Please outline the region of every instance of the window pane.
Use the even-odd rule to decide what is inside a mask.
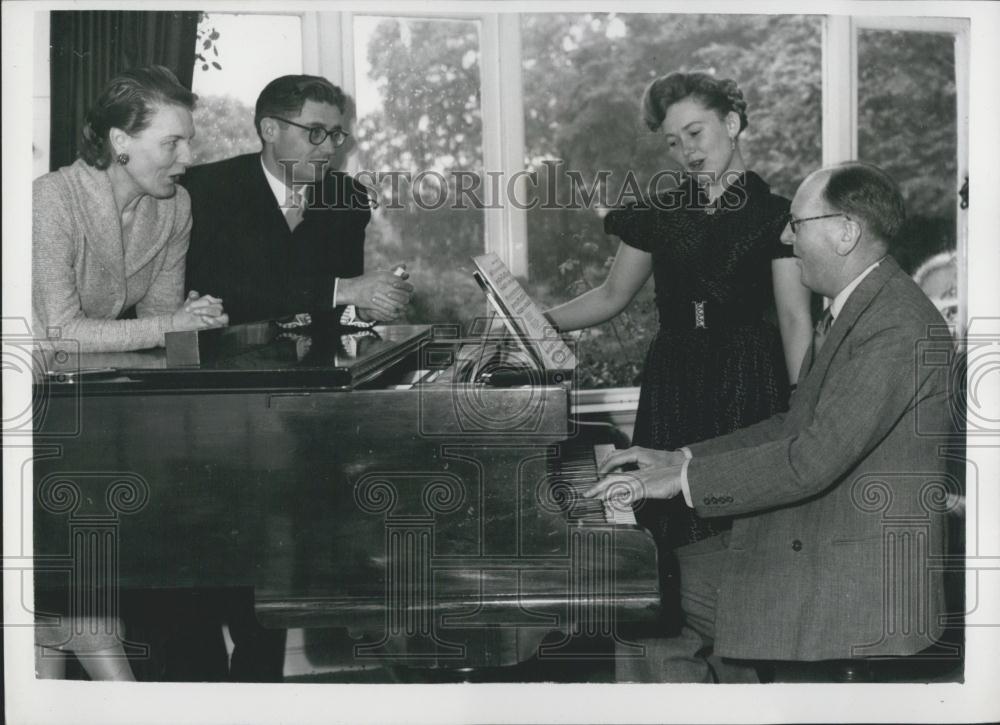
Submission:
[[[741,137],[744,160],[779,193],[790,197],[805,174],[821,164],[821,21],[818,17],[613,14],[527,14],[522,17],[523,72],[527,167],[540,173],[536,184],[542,205],[528,213],[530,292],[547,307],[602,283],[619,241],[603,233],[603,217],[608,209],[599,200],[584,209],[546,210],[547,179],[557,173],[559,202],[569,202],[567,171],[579,172],[588,189],[601,171],[609,172],[607,206],[613,206],[631,171],[642,188],[657,171],[672,168],[661,136],[648,131],[639,119],[639,103],[645,85],[655,77],[676,70],[707,70],[737,80],[747,100],[750,124]],[[583,333],[579,382],[582,387],[631,386],[640,372],[648,344],[658,327],[650,281],[625,313],[614,320]],[[546,160],[563,163],[556,172]]]
[[[864,30],[858,34],[858,157],[883,167],[900,185],[906,203],[907,221],[892,252],[903,268],[914,274],[932,299],[953,323],[957,308],[956,221],[957,125],[954,37],[950,34]]]
[[[192,89],[199,97],[194,116],[196,134],[193,150],[195,165],[260,150],[260,142],[253,124],[254,107],[258,94],[268,82],[281,75],[302,73],[302,41],[301,20],[299,16],[213,13],[204,13],[200,22],[195,50],[196,58]]]
[[[406,263],[417,291],[406,321],[422,323],[452,322],[467,323],[485,313],[484,299],[472,277],[471,257],[484,252],[484,216],[481,208],[455,209],[456,181],[466,172],[480,179],[483,172],[479,21],[464,20],[412,19],[358,16],[354,20],[358,159],[361,181],[378,189],[380,206],[374,213],[366,238],[366,269],[387,268],[396,263]]]

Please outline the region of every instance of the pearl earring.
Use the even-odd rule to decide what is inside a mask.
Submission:
[[[129,155],[125,152],[120,152],[116,157],[117,163],[123,166],[127,165],[130,159]]]

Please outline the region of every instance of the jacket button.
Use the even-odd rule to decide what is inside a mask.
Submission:
[[[711,501],[710,497],[706,497],[703,499],[703,503],[706,505],[711,505],[712,501]]]
[[[797,539],[792,542],[792,549],[797,552],[801,550],[803,545],[801,541]]]

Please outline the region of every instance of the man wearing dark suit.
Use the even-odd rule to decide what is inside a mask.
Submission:
[[[893,180],[873,166],[854,162],[813,172],[797,191],[782,240],[794,246],[804,285],[833,300],[803,365],[803,376],[786,412],[734,433],[671,452],[634,448],[613,455],[599,468],[602,474],[631,462],[639,466],[634,473],[615,473],[601,480],[588,494],[611,497],[624,491],[637,498],[671,498],[680,494],[701,516],[736,515],[731,533],[678,549],[684,622],[680,636],[663,640],[642,660],[621,664],[622,679],[713,682],[711,647],[716,658],[799,661],[848,660],[879,655],[913,655],[930,646],[942,633],[943,586],[930,564],[945,553],[945,515],[935,503],[947,478],[940,442],[919,431],[948,431],[947,369],[939,361],[950,357],[951,341],[939,312],[886,252],[903,220],[903,201]]]
[[[365,230],[371,216],[369,201],[362,186],[336,169],[343,160],[340,154],[348,137],[347,99],[339,87],[315,75],[280,76],[265,87],[256,102],[254,123],[262,142],[262,151],[192,168],[182,180],[191,197],[193,224],[187,260],[187,290],[211,290],[213,295],[224,299],[231,324],[309,313],[314,325],[395,320],[409,302],[413,288],[403,275],[381,270],[363,275]],[[282,681],[286,631],[265,629],[255,620],[252,591],[244,589],[201,590],[180,603],[176,620],[181,620],[180,669],[171,679]],[[228,668],[222,646],[220,623],[225,621],[235,646]]]
[[[369,320],[390,321],[400,316],[414,288],[402,277],[383,270],[363,275],[365,228],[371,216],[369,201],[362,186],[346,174],[335,170],[343,160],[341,152],[347,139],[347,98],[340,89],[321,77],[300,75],[279,77],[265,86],[256,103],[254,124],[262,141],[262,151],[192,168],[182,180],[192,199],[193,224],[187,262],[187,290],[211,290],[214,296],[223,298],[231,324],[304,313],[338,321],[345,312]]]

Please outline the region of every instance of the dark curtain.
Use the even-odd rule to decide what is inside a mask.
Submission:
[[[50,170],[70,164],[76,159],[81,130],[85,114],[107,82],[116,74],[131,67],[158,64],[171,68],[183,86],[191,88],[199,12],[75,11],[52,11],[51,16],[51,117]]]

